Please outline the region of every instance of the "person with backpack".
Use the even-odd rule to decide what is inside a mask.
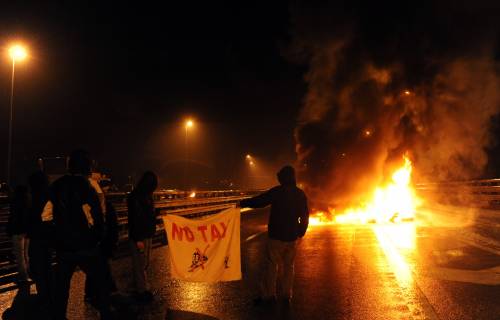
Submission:
[[[156,231],[156,212],[154,206],[153,193],[156,189],[158,184],[158,178],[153,172],[148,171],[143,174],[136,187],[129,195],[127,199],[128,211],[128,220],[129,242],[132,254],[132,261],[134,284],[136,292],[136,300],[140,302],[150,302],[154,299],[150,290],[147,275],[152,246],[152,239]]]
[[[308,227],[309,213],[306,194],[296,186],[295,171],[293,167],[288,165],[283,167],[276,175],[280,184],[264,193],[252,198],[243,200],[239,203],[241,207],[261,208],[271,205],[268,226],[268,235],[266,255],[266,265],[262,279],[260,297],[254,300],[255,304],[271,303],[275,301],[279,292],[279,297],[285,304],[289,304],[292,298],[294,271],[294,263],[296,252],[296,240],[303,237]],[[281,290],[277,293],[277,279]]]
[[[90,184],[88,178],[91,172],[91,163],[90,155],[85,150],[76,150],[71,153],[68,162],[69,173],[55,181],[50,187],[50,202],[53,208],[52,210],[45,210],[42,216],[42,221],[52,221],[54,225],[55,244],[57,265],[55,272],[56,282],[55,286],[54,319],[66,319],[66,313],[69,295],[71,278],[77,267],[93,279],[94,285],[97,289],[95,305],[100,313],[101,319],[113,319],[110,303],[110,289],[106,284],[106,275],[104,271],[106,267],[106,261],[102,253],[100,245],[105,233],[104,218],[99,200],[95,190]]]

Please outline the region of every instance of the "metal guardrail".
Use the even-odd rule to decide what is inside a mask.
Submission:
[[[156,245],[164,244],[166,240],[163,229],[163,224],[161,216],[168,213],[191,217],[201,216],[218,212],[233,205],[238,201],[261,192],[261,190],[251,191],[229,190],[189,192],[171,190],[154,193],[155,207],[158,212],[157,231],[154,241]],[[433,183],[417,184],[416,189],[418,193],[425,197],[433,197],[449,203],[492,208],[500,208],[500,179],[489,179],[485,180],[477,180]],[[8,198],[4,195],[0,195],[0,293],[15,288],[14,282],[16,277],[15,262],[12,253],[11,241],[6,232],[9,212],[8,205]],[[119,235],[122,248],[121,252],[125,251],[125,243],[127,239],[127,216],[126,193],[106,193],[107,200],[111,201],[117,213],[119,224]]]
[[[212,214],[233,206],[236,202],[262,192],[260,191],[222,190],[224,191],[200,191],[195,193],[191,192],[173,191],[162,191],[154,193],[155,207],[158,215],[157,224],[157,231],[153,240],[155,245],[159,245],[166,244],[166,239],[163,227],[163,222],[161,216],[167,214],[173,214],[185,216],[191,218]],[[15,288],[14,282],[17,274],[15,266],[15,261],[12,251],[12,247],[11,240],[6,231],[9,213],[8,200],[6,196],[0,196],[0,292],[6,291]],[[119,238],[120,242],[118,252],[118,256],[123,256],[127,250],[126,242],[128,238],[127,217],[127,206],[126,201],[127,193],[115,193],[106,193],[106,199],[112,203],[117,213],[119,228]]]
[[[416,189],[418,193],[425,197],[433,198],[441,202],[459,205],[464,205],[485,208],[500,208],[500,179],[487,179],[483,180],[458,181],[450,182],[416,184]]]

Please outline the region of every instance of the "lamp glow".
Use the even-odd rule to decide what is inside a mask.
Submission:
[[[18,44],[15,45],[11,46],[9,49],[9,54],[12,60],[15,61],[21,61],[27,58],[27,50],[22,46]]]

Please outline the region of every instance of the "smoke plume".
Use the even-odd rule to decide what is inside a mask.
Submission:
[[[326,204],[341,208],[355,204],[364,198],[375,186],[386,182],[395,168],[403,163],[403,155],[407,154],[414,164],[414,175],[421,181],[434,181],[467,179],[479,176],[488,161],[485,149],[495,143],[490,133],[490,122],[500,109],[500,77],[498,55],[499,30],[499,5],[476,2],[473,6],[452,2],[442,1],[438,4],[423,1],[417,8],[405,3],[386,5],[374,1],[371,5],[351,4],[297,4],[292,8],[293,24],[293,58],[309,65],[306,77],[308,89],[295,133],[299,174],[306,190],[316,204]]]

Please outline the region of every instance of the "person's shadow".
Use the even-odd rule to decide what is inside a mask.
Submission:
[[[44,319],[39,312],[39,307],[37,297],[38,296],[30,294],[30,283],[24,284],[19,284],[17,293],[10,307],[6,309],[2,315],[2,320],[13,320],[36,319]]]

